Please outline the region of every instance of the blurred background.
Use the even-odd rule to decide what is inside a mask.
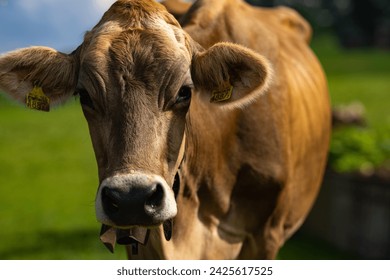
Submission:
[[[279,255],[279,259],[390,259],[390,18],[390,4],[388,0],[285,0],[248,0],[251,4],[265,6],[285,5],[295,8],[312,24],[314,32],[312,47],[319,58],[327,75],[333,107],[333,122],[334,128],[329,155],[329,162],[321,192],[312,212],[303,226],[295,236],[285,244]],[[94,199],[98,183],[96,164],[86,124],[77,99],[47,114],[26,109],[0,94],[0,259],[125,259],[124,249],[118,248],[114,255],[110,254],[99,241],[99,224],[95,221]],[[64,52],[70,52],[82,42],[84,32],[92,28],[115,0],[33,0],[0,0],[0,53],[23,47],[38,45],[50,46]]]

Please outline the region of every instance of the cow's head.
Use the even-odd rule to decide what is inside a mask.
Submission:
[[[23,103],[33,88],[40,90],[50,99],[50,105],[61,103],[74,95],[79,95],[82,108],[88,124],[98,165],[100,183],[96,198],[96,213],[98,221],[104,224],[121,228],[136,226],[156,226],[175,216],[178,211],[172,186],[185,152],[186,117],[192,102],[205,102],[207,110],[224,110],[244,106],[261,94],[268,85],[270,69],[266,60],[258,54],[241,46],[228,43],[219,43],[205,51],[185,33],[174,18],[159,4],[153,1],[119,0],[109,9],[94,29],[86,34],[83,44],[69,56],[49,48],[33,47],[14,51],[0,57],[0,89]]]

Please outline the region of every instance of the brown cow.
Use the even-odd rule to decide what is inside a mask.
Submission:
[[[45,110],[54,103],[62,102],[77,93],[87,120],[98,164],[100,184],[96,198],[96,217],[103,225],[102,239],[110,245],[117,237],[118,243],[132,243],[135,249],[140,241],[139,252],[130,252],[130,258],[196,259],[275,258],[278,250],[303,222],[317,195],[325,165],[330,131],[330,112],[326,81],[319,63],[307,44],[310,37],[310,27],[298,14],[287,8],[266,9],[254,8],[239,0],[206,0],[196,2],[183,20],[184,31],[162,5],[150,0],[119,0],[106,12],[101,20],[85,37],[83,44],[69,56],[48,48],[36,47],[19,50],[0,56],[0,88],[31,108]]]

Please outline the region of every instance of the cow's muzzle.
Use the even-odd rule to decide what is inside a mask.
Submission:
[[[136,226],[150,227],[159,225],[166,221],[175,217],[177,213],[177,207],[173,191],[162,177],[155,175],[147,175],[140,173],[120,175],[107,178],[101,183],[96,199],[96,214],[98,221],[103,224],[119,228],[130,228]]]

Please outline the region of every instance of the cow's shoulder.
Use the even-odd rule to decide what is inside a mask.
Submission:
[[[186,14],[182,17],[180,22],[184,29],[190,34],[193,39],[205,47],[209,47],[217,42],[226,41],[225,34],[227,32],[224,18],[223,18],[226,13],[225,8],[228,7],[228,0],[221,0],[217,1],[213,0],[207,1],[199,0],[192,5]]]
[[[185,2],[181,0],[165,0],[160,3],[163,4],[166,8],[167,10],[177,18],[181,18],[189,9],[191,7],[191,3],[189,2]]]
[[[257,49],[260,45],[263,49],[257,51],[266,51],[278,48],[278,40],[302,40],[309,42],[311,35],[311,28],[308,22],[294,10],[290,8],[282,6],[274,8],[270,8],[254,7],[240,0],[212,0],[208,1],[200,0],[195,3],[189,10],[187,14],[182,18],[181,23],[187,32],[197,41],[204,46],[207,47],[219,41],[230,41],[242,44],[248,47]]]
[[[274,14],[276,19],[279,23],[282,28],[293,35],[304,39],[306,42],[310,42],[312,34],[312,29],[309,23],[295,10],[288,7],[283,6],[279,6],[271,10]]]

